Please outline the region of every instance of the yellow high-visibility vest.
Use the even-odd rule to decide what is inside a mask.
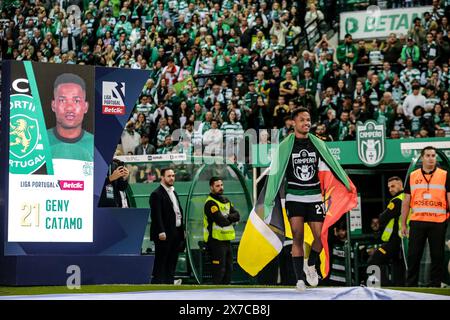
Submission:
[[[233,225],[225,226],[226,227],[221,227],[214,222],[212,222],[212,238],[214,239],[223,241],[228,240],[235,240],[235,230]],[[210,196],[208,196],[205,203],[211,200],[217,205],[219,212],[213,214],[221,214],[225,216],[229,216],[231,206],[231,202],[223,203],[217,200]],[[209,236],[209,231],[208,226],[209,228],[208,219],[205,211],[203,215],[204,233],[203,231],[204,238],[204,242],[208,242]]]
[[[395,221],[395,218],[392,218],[388,223],[383,232],[381,237],[382,241],[387,242],[388,242],[392,234]],[[391,199],[388,205],[388,207],[392,204],[393,206],[393,200],[398,199],[402,201],[404,200],[405,195],[402,191],[402,193]],[[398,233],[401,238],[401,219],[399,216],[398,221]],[[409,217],[408,215],[408,219],[407,223],[409,223]]]

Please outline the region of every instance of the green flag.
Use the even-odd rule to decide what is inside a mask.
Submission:
[[[193,76],[188,76],[187,78],[182,81],[178,82],[173,85],[173,88],[178,96],[183,92],[186,91],[191,91],[195,86],[195,82],[192,77]]]

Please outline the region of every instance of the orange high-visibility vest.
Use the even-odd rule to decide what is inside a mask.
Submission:
[[[411,221],[421,221],[441,223],[445,221],[448,217],[447,209],[446,188],[447,171],[437,168],[432,175],[423,175],[421,169],[418,169],[412,172],[409,180],[411,192],[411,198],[410,202],[411,212]]]

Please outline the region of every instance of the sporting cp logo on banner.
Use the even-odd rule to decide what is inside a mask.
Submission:
[[[32,96],[22,94],[15,94],[10,97],[11,110],[9,135],[10,139],[10,155],[9,162],[10,172],[14,174],[31,174],[41,167],[45,162],[44,148],[42,142],[41,130],[46,128],[40,128],[35,109]]]
[[[385,151],[385,127],[376,123],[375,121],[370,120],[361,125],[357,125],[357,138],[358,156],[361,161],[367,166],[371,167],[376,166],[383,160]]]
[[[120,82],[102,81],[102,114],[117,115],[125,115],[125,82]]]

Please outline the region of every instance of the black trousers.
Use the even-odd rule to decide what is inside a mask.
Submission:
[[[407,286],[417,286],[419,277],[420,264],[427,239],[428,241],[430,249],[431,263],[430,282],[427,286],[436,287],[440,287],[442,281],[444,276],[444,259],[445,237],[447,226],[447,222],[439,223],[415,221],[410,222],[408,257],[407,255],[408,265]]]
[[[211,264],[213,283],[216,284],[230,284],[231,280],[233,260],[232,254],[232,250],[230,241],[221,241],[214,239],[210,239],[208,242],[208,248],[210,253],[212,266]]]
[[[174,284],[174,276],[178,259],[178,256],[181,244],[183,240],[183,230],[179,230],[175,234],[175,236],[164,241],[156,240],[155,243],[155,258],[154,262],[152,284]]]
[[[382,245],[368,260],[368,265],[374,265],[381,266],[392,265],[392,283],[389,282],[386,272],[381,272],[381,285],[386,286],[384,285],[404,286],[405,282],[405,267],[404,260],[402,256],[402,253],[400,240],[396,241],[390,241]]]

